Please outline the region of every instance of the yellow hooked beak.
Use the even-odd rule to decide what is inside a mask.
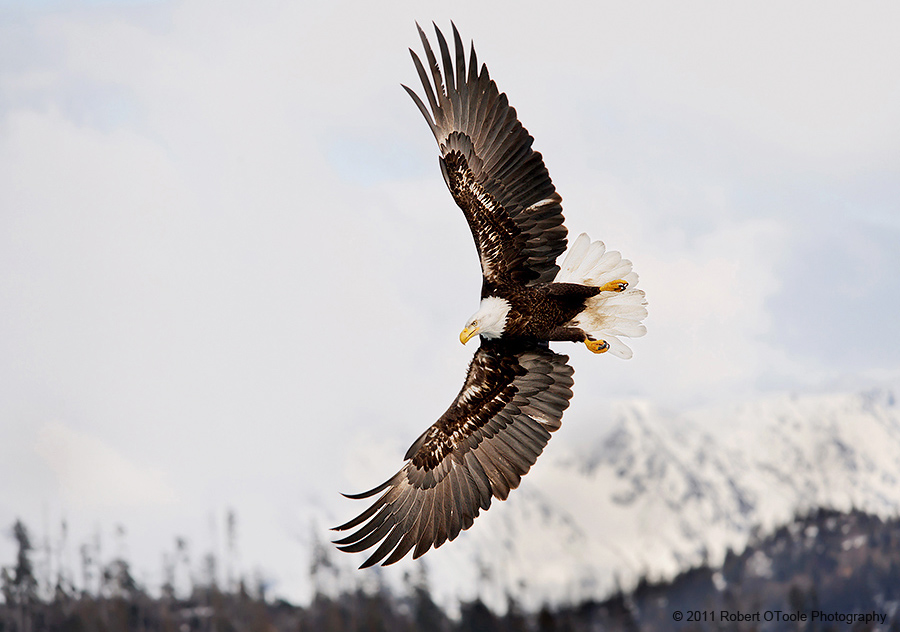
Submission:
[[[473,337],[479,332],[479,328],[474,326],[472,327],[467,327],[461,332],[459,336],[460,342],[464,345]]]

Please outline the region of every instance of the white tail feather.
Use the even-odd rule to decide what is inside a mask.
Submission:
[[[594,339],[602,339],[609,343],[609,353],[622,358],[630,358],[633,351],[616,336],[637,337],[646,334],[646,328],[641,322],[647,315],[646,302],[643,291],[636,288],[638,276],[632,269],[631,261],[624,259],[618,251],[607,251],[602,241],[591,242],[587,234],[582,233],[571,246],[554,281],[600,287],[615,280],[625,280],[629,288],[622,292],[603,292],[588,300],[586,308],[569,323],[581,329]]]

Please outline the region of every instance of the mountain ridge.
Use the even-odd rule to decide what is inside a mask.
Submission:
[[[494,609],[502,611],[511,597],[526,608],[604,599],[617,590],[634,588],[640,580],[663,581],[699,564],[721,565],[728,551],[742,551],[753,536],[773,530],[802,514],[820,508],[848,511],[856,509],[886,518],[900,515],[900,411],[894,389],[873,389],[859,392],[800,395],[779,394],[737,404],[713,406],[670,415],[643,401],[621,402],[614,411],[611,429],[585,448],[554,441],[506,503],[497,503],[457,540],[423,557],[438,602],[450,606],[457,599],[470,600],[477,596]],[[404,561],[396,568],[401,574],[421,562]],[[381,570],[389,579],[394,569]]]

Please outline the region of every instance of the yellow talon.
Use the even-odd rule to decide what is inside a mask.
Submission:
[[[627,282],[621,279],[618,279],[607,283],[600,288],[601,291],[605,291],[620,292],[624,291],[628,286]]]
[[[593,340],[585,339],[584,343],[590,351],[596,354],[604,353],[609,350],[609,344],[604,340]]]

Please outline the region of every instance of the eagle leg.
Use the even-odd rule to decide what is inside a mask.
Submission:
[[[621,292],[628,288],[628,283],[621,279],[616,279],[618,280],[611,281],[603,285],[600,289],[601,292],[608,291],[617,292]]]
[[[605,340],[594,340],[588,334],[578,327],[566,326],[554,328],[548,337],[549,340],[556,341],[561,341],[584,342],[588,349],[596,354],[603,353],[609,350],[610,346]]]
[[[547,340],[554,341],[561,341],[580,342],[588,340],[587,334],[580,328],[573,326],[558,326],[553,328],[547,337]]]

